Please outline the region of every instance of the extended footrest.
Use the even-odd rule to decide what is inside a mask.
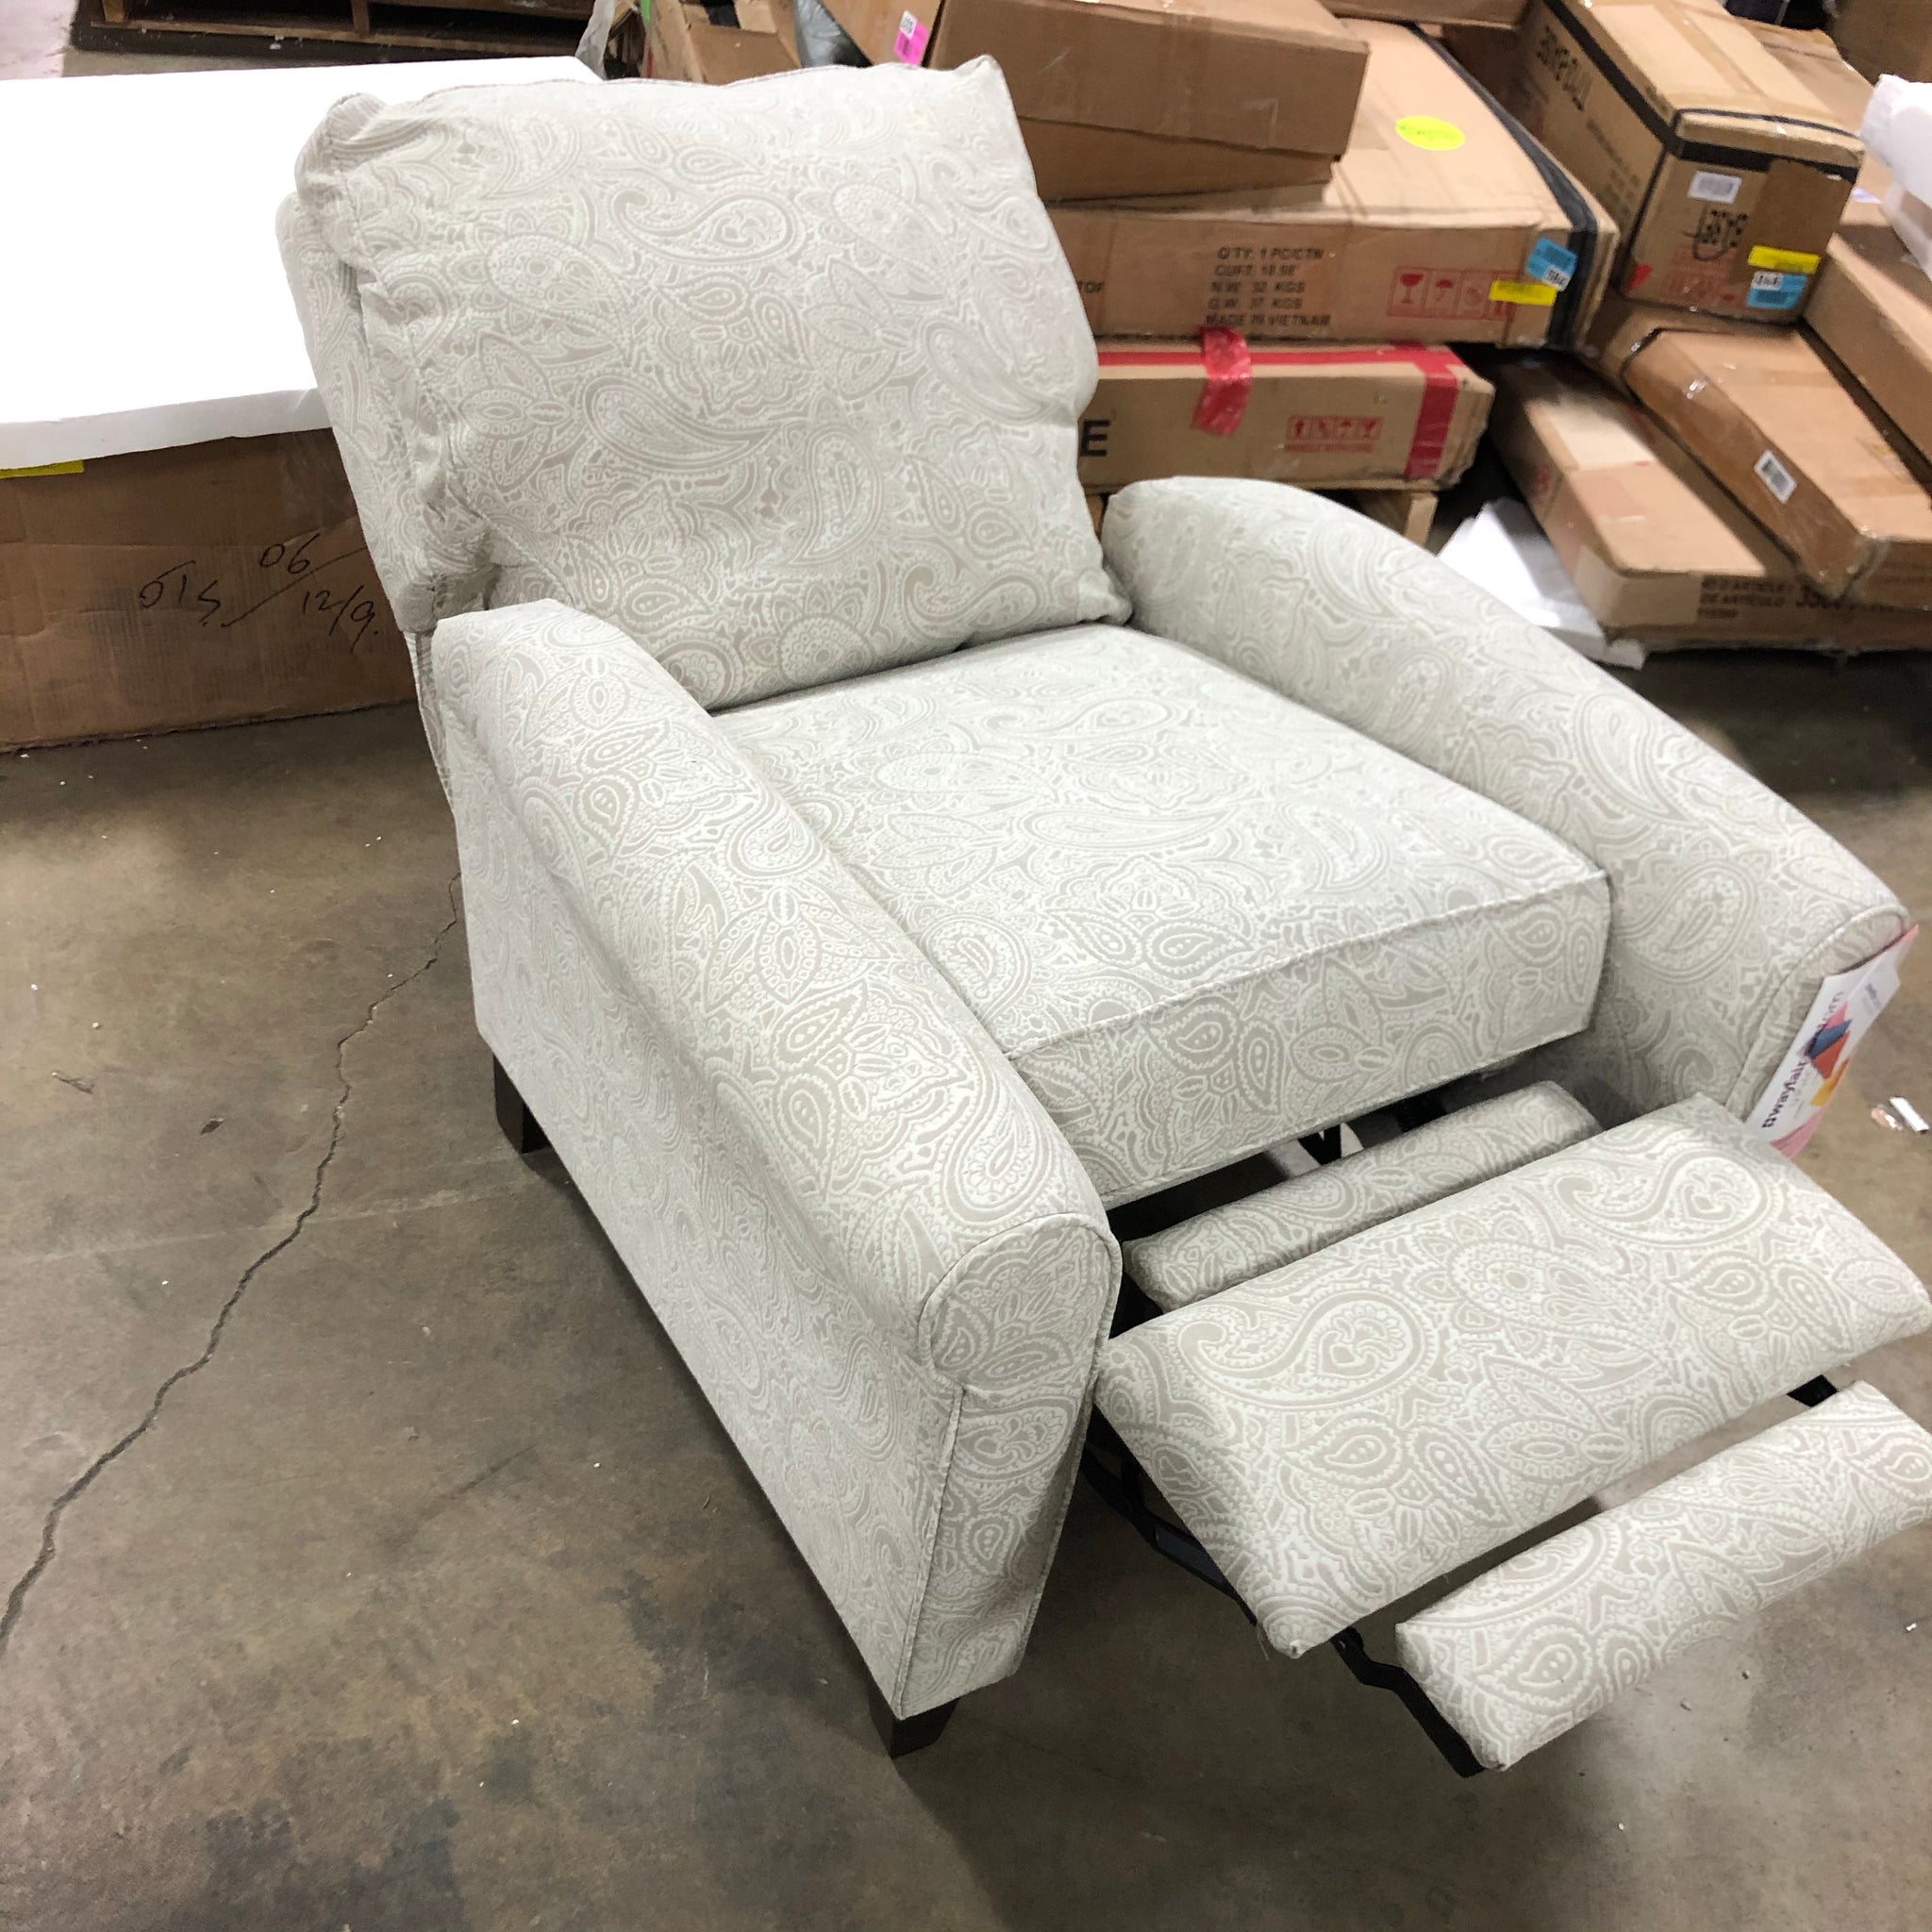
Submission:
[[[1396,1627],[1401,1661],[1488,1767],[1506,1767],[1605,1707],[1690,1646],[1932,1515],[1932,1437],[1870,1384],[1861,1384],[1517,1557]]]
[[[1713,1103],[1693,1099],[1437,1201],[1114,1337],[1101,1351],[1097,1406],[1278,1649],[1294,1655],[1539,1525],[1698,1436],[1862,1353],[1932,1325],[1932,1300],[1905,1265],[1841,1207]]]
[[[1368,1229],[1562,1149],[1597,1133],[1597,1123],[1580,1104],[1554,1084],[1541,1083],[1463,1108],[1382,1144],[1189,1219],[1157,1234],[1123,1243],[1124,1268],[1157,1306],[1169,1311],[1314,1254]]]

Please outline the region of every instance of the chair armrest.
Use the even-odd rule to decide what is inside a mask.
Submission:
[[[615,627],[550,601],[444,619],[433,640],[437,687],[447,736],[465,740],[603,964],[685,1081],[729,1124],[734,1169],[750,1168],[764,1215],[864,1304],[882,1330],[956,1383],[998,1381],[1023,1355],[1038,1370],[1047,1337],[1061,1344],[1076,1390],[1106,1330],[1119,1258],[1096,1194],[1064,1139],[954,990],[697,705],[645,651]],[[452,756],[453,778],[479,767]]]
[[[1537,1057],[1537,1072],[1557,1072],[1607,1124],[1699,1091],[1740,1115],[1752,1108],[1801,1024],[1823,977],[1863,962],[1907,929],[1907,913],[1887,887],[1824,832],[1654,707],[1412,544],[1337,505],[1284,485],[1233,480],[1178,479],[1137,484],[1111,499],[1102,537],[1107,560],[1134,602],[1136,625],[1209,655],[1305,706],[1341,721],[1552,832],[1601,867],[1611,883],[1611,924],[1598,1005],[1588,1031]]]

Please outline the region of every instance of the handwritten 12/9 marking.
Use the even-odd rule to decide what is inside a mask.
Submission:
[[[270,543],[258,556],[258,566],[282,578],[275,588],[232,614],[223,615],[229,602],[222,593],[222,578],[216,574],[195,589],[200,568],[192,557],[156,575],[141,586],[136,597],[141,608],[200,609],[199,625],[205,626],[219,617],[222,630],[232,628],[277,598],[300,591],[302,610],[329,615],[327,634],[334,636],[346,622],[351,650],[358,646],[379,614],[364,578],[345,595],[307,578],[367,553],[364,545],[318,562],[306,554],[322,533],[316,530],[294,541]]]

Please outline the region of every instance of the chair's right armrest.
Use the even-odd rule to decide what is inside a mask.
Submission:
[[[460,826],[465,784],[489,783],[506,805],[544,873],[655,1039],[722,1116],[762,1186],[758,1211],[780,1221],[905,1348],[956,1382],[996,1386],[1024,1356],[1032,1374],[1056,1356],[1076,1407],[1118,1283],[1118,1254],[1094,1190],[1065,1140],[955,991],[694,701],[637,642],[604,622],[548,601],[446,618],[434,634],[434,661]]]
[[[1598,864],[1610,882],[1611,920],[1597,1008],[1587,1032],[1536,1055],[1533,1071],[1559,1078],[1607,1124],[1701,1092],[1740,1116],[1754,1106],[1802,1024],[1823,978],[1863,963],[1907,929],[1898,898],[1842,846],[1731,761],[1594,666],[1413,544],[1336,504],[1281,484],[1182,478],[1137,484],[1111,498],[1102,534],[1107,561],[1134,602],[1136,625],[1207,654],[1517,812]]]

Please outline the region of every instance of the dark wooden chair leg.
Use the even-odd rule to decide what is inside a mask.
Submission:
[[[530,1111],[503,1066],[492,1058],[494,1102],[496,1118],[502,1131],[513,1148],[521,1155],[528,1155],[547,1148],[550,1143],[541,1124]]]
[[[936,1743],[957,1706],[957,1699],[904,1719],[895,1716],[882,1694],[869,1681],[868,1691],[873,1718],[888,1755],[895,1759]]]

